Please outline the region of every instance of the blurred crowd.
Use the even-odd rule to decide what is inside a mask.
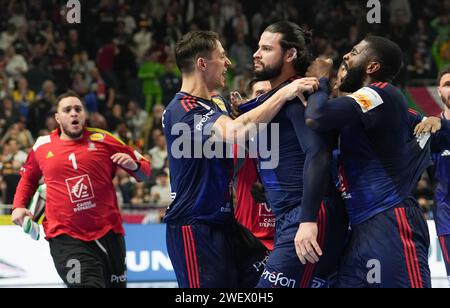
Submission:
[[[227,87],[222,93],[226,98],[231,90],[236,90],[245,95],[246,84],[252,76],[252,54],[256,49],[260,33],[268,24],[281,19],[288,19],[313,30],[313,49],[316,56],[323,55],[333,58],[337,67],[343,54],[368,33],[384,35],[398,43],[404,52],[404,68],[397,81],[401,87],[415,80],[434,79],[438,69],[450,62],[450,0],[399,0],[381,1],[381,24],[368,24],[366,1],[354,0],[276,0],[243,1],[231,0],[107,0],[93,1],[81,0],[81,24],[68,24],[66,18],[67,0],[0,0],[0,107],[0,203],[11,204],[19,176],[19,170],[36,138],[47,134],[56,128],[53,103],[60,93],[72,89],[85,99],[89,114],[89,125],[111,131],[128,144],[136,147],[152,162],[153,172],[152,181],[138,185],[124,172],[119,169],[114,181],[121,204],[139,206],[151,204],[162,209],[170,205],[170,188],[167,165],[167,151],[161,124],[163,110],[180,87],[180,73],[176,67],[173,51],[175,44],[182,34],[194,29],[208,29],[218,32],[233,64],[227,75]]]

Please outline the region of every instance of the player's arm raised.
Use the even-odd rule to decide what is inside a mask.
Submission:
[[[110,158],[112,162],[120,167],[126,171],[138,181],[145,181],[150,178],[151,172],[151,166],[149,161],[142,156],[139,152],[135,150],[131,147],[126,145],[123,141],[116,137],[103,131],[105,134],[105,140],[112,148],[112,153]]]
[[[122,152],[115,153],[111,157],[112,162],[116,164],[122,168],[135,178],[136,180],[140,181],[144,181],[149,178],[151,173],[151,169],[150,162],[141,155],[136,151],[130,153],[131,147],[126,153]]]
[[[318,58],[314,61],[308,69],[307,76],[316,76],[319,80],[319,91],[316,92],[309,97],[305,115],[306,123],[308,126],[316,130],[323,131],[328,131],[333,129],[340,128],[351,123],[358,122],[360,118],[355,100],[348,96],[340,97],[335,99],[329,100],[329,78],[332,67],[332,61]]]
[[[318,80],[315,78],[303,78],[294,81],[290,84],[282,88],[266,101],[262,104],[254,109],[242,115],[234,120],[225,116],[221,116],[214,124],[213,129],[224,141],[232,143],[244,139],[250,138],[249,133],[254,131],[254,124],[269,123],[280,110],[286,102],[298,97],[302,97],[304,92],[312,93],[318,89]]]

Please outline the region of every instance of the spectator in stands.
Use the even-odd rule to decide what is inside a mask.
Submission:
[[[161,129],[162,131],[162,117],[165,109],[163,105],[158,104],[153,107],[152,117],[151,118],[151,123],[150,132],[151,132],[156,129]]]
[[[143,93],[145,97],[145,111],[150,112],[153,105],[162,103],[162,91],[161,87],[159,83],[159,78],[163,75],[164,71],[164,66],[158,62],[161,56],[161,52],[157,49],[148,52],[144,59],[144,61],[140,67],[139,66],[138,77],[142,80],[143,86]]]
[[[7,74],[15,80],[18,80],[20,76],[21,76],[28,71],[28,66],[27,62],[24,57],[20,54],[16,53],[15,47],[11,45],[7,50],[6,53],[6,70]]]
[[[0,111],[0,130],[3,130],[3,132],[6,132],[11,125],[19,121],[20,121],[21,117],[20,113],[18,109],[14,104],[13,100],[11,97],[7,97],[3,99]]]
[[[149,197],[146,193],[146,189],[144,183],[140,182],[142,183],[136,183],[134,186],[133,194],[133,198],[131,200],[131,204],[136,205],[142,205],[149,202],[150,198]]]
[[[0,49],[6,51],[12,44],[16,39],[17,38],[17,34],[16,27],[13,23],[9,23],[6,30],[0,33]]]
[[[131,200],[133,196],[134,185],[137,183],[131,181],[130,177],[127,172],[120,168],[118,168],[116,174],[117,180],[117,184],[119,191],[121,195],[122,202],[125,204],[131,204]]]
[[[75,55],[80,55],[83,49],[79,40],[79,33],[77,29],[70,29],[68,32],[68,36],[66,44],[67,48],[67,53],[66,51],[67,56],[71,58]]]
[[[173,53],[167,57],[167,58],[164,64],[165,69],[163,75],[159,79],[159,83],[161,87],[162,93],[162,102],[165,107],[170,102],[172,98],[181,87],[181,74],[176,65]]]
[[[26,160],[27,154],[19,148],[19,145],[16,139],[11,138],[7,140],[6,144],[9,150],[7,154],[2,157],[2,170],[3,180],[5,184],[5,198],[4,202],[7,204],[12,204],[14,197],[15,192],[20,178],[19,170]]]
[[[6,142],[8,140],[12,138],[16,139],[18,144],[19,144],[20,148],[27,149],[32,148],[30,147],[34,144],[34,140],[29,130],[26,129],[23,122],[17,122],[13,124],[12,124],[8,130],[5,134],[0,140],[0,146],[3,146]]]
[[[40,130],[45,128],[46,124],[46,119],[53,107],[56,99],[55,92],[55,86],[52,80],[46,80],[42,86],[42,90],[37,94],[36,101],[32,103],[29,109],[27,121],[27,125],[33,136],[37,137],[39,130]]]
[[[241,32],[237,32],[235,35],[235,39],[232,44],[230,50],[230,56],[232,61],[233,61],[235,73],[237,76],[243,73],[245,69],[253,66],[253,52],[251,48],[246,44],[244,34]]]
[[[123,106],[117,103],[113,105],[112,109],[108,112],[106,116],[106,120],[108,124],[109,130],[114,131],[115,131],[119,124],[125,121],[125,119],[123,113]]]
[[[84,97],[87,93],[89,88],[89,86],[85,78],[83,73],[79,71],[73,73],[73,80],[71,89],[77,93],[80,97]],[[89,107],[87,108],[89,112],[96,111],[98,110],[91,110]]]
[[[165,137],[161,134],[157,135],[155,141],[154,139],[155,146],[151,149],[150,149],[148,153],[150,154],[151,159],[152,169],[155,175],[165,167],[168,154],[166,144]]]
[[[119,138],[127,145],[134,146],[134,143],[132,138],[132,134],[126,125],[125,121],[122,121],[117,124],[116,128],[113,132],[113,134],[117,136]]]
[[[56,43],[55,49],[51,55],[49,59],[49,68],[54,78],[54,80],[58,80],[57,87],[57,92],[60,93],[65,91],[69,88],[71,83],[70,80],[71,65],[70,60],[66,53],[66,45],[65,41],[61,40]]]
[[[128,104],[128,110],[125,116],[127,125],[132,132],[133,140],[137,140],[141,138],[143,128],[148,118],[148,113],[141,109],[138,103],[134,100],[130,100]]]
[[[135,51],[135,53],[137,57],[137,63],[140,64],[144,61],[144,57],[146,53],[150,48],[152,45],[152,40],[153,34],[150,30],[151,19],[149,19],[144,21],[144,20],[139,23],[139,31],[133,36],[133,40],[136,46]]]
[[[150,201],[154,203],[156,206],[166,208],[170,205],[172,201],[171,196],[171,190],[167,173],[165,171],[161,171],[156,174],[156,184],[151,188],[150,195]]]
[[[26,119],[28,115],[29,106],[34,102],[36,95],[34,91],[29,89],[28,86],[28,82],[26,78],[24,77],[20,77],[17,82],[17,88],[12,93],[12,97],[14,101],[15,104],[19,110],[22,116]]]

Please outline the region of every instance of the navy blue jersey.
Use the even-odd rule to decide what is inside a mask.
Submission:
[[[173,200],[165,215],[164,222],[175,224],[193,224],[197,222],[220,224],[229,221],[233,216],[233,210],[231,197],[233,162],[231,154],[228,158],[207,157],[202,149],[211,137],[211,127],[220,116],[226,114],[219,106],[210,101],[179,92],[166,108],[163,118],[163,127],[167,142],[172,196]],[[228,156],[224,149],[222,157]]]
[[[432,154],[434,165],[433,169],[434,171],[434,180],[436,181],[434,217],[435,219],[438,236],[449,235],[450,233],[450,147],[442,149],[441,153],[434,153]]]
[[[432,156],[434,165],[432,169],[433,178],[436,182],[434,215],[438,236],[450,235],[450,144],[445,144],[442,142],[438,145],[434,142],[432,142],[432,148],[433,152]],[[444,116],[442,115],[443,120],[445,120]],[[445,124],[447,121],[443,121]]]
[[[267,126],[267,132],[260,133],[260,136],[267,136],[268,149],[272,151],[272,158],[265,158],[259,154],[258,165],[258,170],[265,189],[268,202],[274,214],[278,216],[285,213],[295,207],[306,204],[300,221],[315,221],[318,209],[328,182],[324,180],[329,173],[329,154],[327,145],[323,137],[306,126],[304,119],[305,108],[299,99],[294,99],[284,105],[280,111]],[[286,85],[295,78],[292,78],[279,87],[241,106],[241,111],[248,111],[260,105],[281,87]],[[276,155],[279,162],[270,168],[266,168],[262,166]],[[271,144],[272,138],[272,133],[275,133],[276,144]],[[278,129],[278,134],[272,131]]]
[[[340,148],[339,169],[340,185],[351,223],[355,225],[366,221],[377,214],[393,207],[409,197],[420,176],[431,163],[430,147],[418,143],[410,128],[411,126],[406,99],[400,91],[388,83],[378,83],[365,87],[346,97],[341,97],[328,101],[328,79],[320,79],[320,90],[309,97],[306,117],[316,129],[326,131],[338,128],[340,132],[339,150]]]

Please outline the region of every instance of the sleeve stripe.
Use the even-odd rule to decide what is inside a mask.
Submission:
[[[183,97],[180,102],[182,106],[185,110],[187,112],[188,112],[198,106],[196,103],[196,102],[195,98],[191,97],[187,95]]]
[[[186,103],[189,109],[192,110],[194,107],[192,103],[193,102],[192,98],[187,98]]]
[[[411,108],[408,109],[409,113],[410,113],[414,115],[417,115],[419,113],[417,111]]]
[[[87,129],[89,132],[93,132],[105,134],[111,137],[122,145],[126,145],[122,140],[111,133],[107,131],[100,129],[96,128],[92,128],[88,127]]]
[[[190,98],[188,101],[188,103],[191,108],[191,110],[195,108],[196,106],[197,108],[197,104],[194,102],[196,102],[194,98]]]
[[[185,101],[187,97],[186,95],[185,97],[183,97],[181,101],[181,104],[187,113],[189,110],[185,103]]]
[[[383,89],[389,84],[385,82],[386,83],[380,82],[376,82],[378,83],[372,83],[371,86],[377,87]]]

